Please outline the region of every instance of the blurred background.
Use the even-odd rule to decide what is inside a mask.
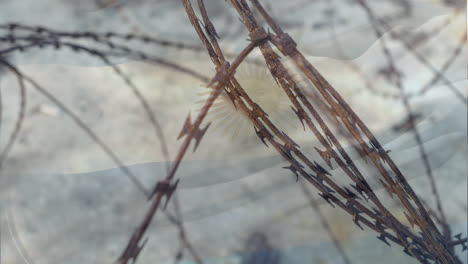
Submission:
[[[89,0],[71,1],[49,0],[0,0],[0,55],[38,83],[80,118],[99,137],[148,189],[165,177],[166,167],[175,155],[181,143],[177,138],[189,112],[193,121],[210,91],[201,79],[158,63],[164,61],[179,65],[209,79],[215,75],[215,69],[188,19],[181,1],[167,0]],[[467,235],[467,212],[466,11],[466,1],[449,0],[387,0],[369,1],[370,7],[388,27],[379,38],[360,5],[348,0],[317,1],[260,1],[285,31],[289,33],[309,60],[337,90],[388,150],[416,192],[431,208],[435,208],[435,202],[413,134],[408,128],[407,115],[394,77],[398,74],[417,120],[417,127],[425,146],[446,215],[454,234]],[[188,239],[205,263],[344,263],[300,186],[305,184],[319,204],[320,210],[353,263],[417,263],[396,245],[388,246],[376,239],[377,234],[367,228],[359,229],[352,221],[352,217],[323,201],[306,181],[299,179],[283,167],[287,165],[272,148],[265,147],[244,115],[234,107],[227,96],[220,96],[206,118],[212,123],[195,153],[189,150],[176,176],[180,180],[177,197]],[[15,143],[3,161],[0,177],[1,222],[1,263],[113,263],[123,250],[134,229],[143,217],[149,203],[118,166],[63,110],[32,87],[26,84],[26,105],[23,122]],[[291,108],[289,100],[270,75],[258,52],[253,52],[235,75],[247,92],[304,151],[325,167],[314,150],[318,143],[310,130],[304,130]],[[178,48],[123,37],[115,41],[137,53],[125,52],[86,38],[70,38],[66,41],[108,52],[111,64],[118,67],[122,74],[95,56],[65,48],[35,47],[22,52],[8,50],[13,44],[7,41],[9,22],[64,32],[129,33],[180,43],[189,48]],[[181,247],[177,229],[163,212],[158,212],[147,234],[149,239],[137,263],[196,263],[185,249],[181,260],[176,259]],[[205,0],[207,11],[218,33],[220,45],[232,60],[247,44],[248,33],[229,1]],[[21,96],[16,76],[4,68],[0,68],[1,113],[0,146],[4,149],[16,124],[21,108]],[[169,158],[161,152],[162,146],[139,100],[129,88],[125,78],[129,79],[147,101],[161,126]],[[398,72],[391,72],[382,50],[382,42],[387,45],[394,59]],[[389,210],[404,221],[401,205],[389,203]],[[369,179],[379,195],[386,195],[376,179]],[[338,182],[346,176],[338,168],[331,171]],[[314,91],[296,74],[302,89]],[[467,264],[466,252],[457,252],[463,262]],[[138,52],[148,55],[152,59],[142,59]],[[174,209],[171,202],[167,209],[171,214]],[[365,164],[357,156],[356,163]],[[28,32],[19,30],[18,36]]]

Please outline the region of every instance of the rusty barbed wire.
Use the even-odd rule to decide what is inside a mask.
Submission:
[[[454,257],[448,252],[441,253],[447,248],[436,244],[433,237],[441,238],[438,232],[421,203],[399,171],[371,133],[333,89],[329,86],[312,66],[307,64],[303,57],[295,57],[300,53],[296,50],[292,40],[276,26],[266,12],[257,1],[252,1],[255,6],[278,36],[273,36],[265,32],[262,28],[257,26],[246,2],[233,0],[232,3],[241,16],[245,26],[249,29],[251,42],[260,48],[274,77],[281,85],[297,109],[296,113],[301,121],[305,120],[314,133],[329,150],[327,154],[321,154],[331,167],[330,158],[333,157],[350,175],[351,179],[356,180],[356,189],[367,200],[371,200],[379,207],[372,212],[356,201],[358,197],[347,189],[343,190],[327,177],[328,171],[316,163],[312,163],[297,149],[298,145],[273,125],[264,111],[249,98],[234,78],[229,83],[229,89],[224,90],[248,116],[256,128],[256,133],[264,144],[268,146],[265,139],[292,165],[288,168],[296,175],[300,174],[322,192],[321,196],[332,204],[333,202],[352,215],[355,223],[359,226],[359,220],[382,234],[378,237],[383,241],[387,238],[402,245],[405,253],[418,259],[424,263],[429,259],[437,260]],[[413,234],[386,210],[372,191],[351,160],[347,157],[347,165],[341,161],[312,123],[310,118],[298,103],[297,95],[313,114],[314,118],[320,123],[321,118],[296,86],[294,82],[268,45],[267,41],[272,41],[282,53],[297,60],[302,59],[298,66],[314,83],[318,89],[323,85],[322,89],[326,89],[328,93],[320,92],[326,98],[331,94],[339,103],[327,100],[331,106],[330,111],[343,121],[386,180],[390,184],[387,188],[390,195],[396,194],[414,218],[407,217],[410,222],[418,225],[427,232],[427,241]],[[217,34],[204,9],[202,0],[198,1],[199,6],[205,26],[206,37],[192,8],[190,2],[186,0],[184,4],[189,17],[202,42],[207,48],[208,53],[218,69],[226,64],[223,54],[216,40]],[[188,117],[180,136],[191,131],[191,137],[187,137],[176,160],[180,161],[188,146],[188,142],[194,138],[197,146],[202,136],[206,130],[198,130],[201,121],[194,125]],[[378,152],[373,152],[353,130],[357,124],[364,132]],[[329,132],[326,137],[332,144],[336,144],[341,154],[346,158],[347,156],[333,135],[322,121],[321,128]],[[385,161],[395,173],[398,181],[393,181],[380,162],[379,158]],[[331,187],[348,200],[345,206],[332,194],[336,192],[324,185],[323,181],[327,182]],[[293,157],[293,153],[318,175],[313,176],[304,171],[302,164]],[[217,79],[226,81],[226,74],[218,71],[211,84]],[[358,214],[363,213],[375,219],[377,225],[374,225]],[[395,232],[396,238],[383,230],[385,226]],[[417,204],[418,212],[409,203],[408,199],[412,200]],[[206,114],[207,108],[203,108],[200,114],[198,120]],[[206,101],[206,106],[212,105],[213,95]],[[151,216],[155,210],[150,210],[144,220]],[[282,144],[275,140],[273,135],[281,140]],[[244,100],[252,109],[246,107]],[[353,169],[353,173],[349,170],[348,165]],[[172,171],[177,169],[177,162]],[[218,86],[214,93],[220,91]],[[412,243],[406,240],[411,237]],[[170,173],[168,179],[174,176]],[[291,86],[295,93],[291,92]]]
[[[445,214],[442,208],[440,196],[436,186],[433,171],[427,157],[427,153],[423,145],[420,134],[415,125],[415,116],[404,89],[401,76],[399,74],[395,74],[395,82],[397,87],[400,92],[400,97],[405,108],[408,118],[410,128],[413,132],[416,141],[418,145],[419,153],[424,165],[426,174],[429,180],[432,192],[435,198],[438,212],[441,218],[443,234],[448,241],[451,236],[451,232],[447,222]],[[366,12],[377,36],[381,36],[382,34],[380,30],[377,26],[376,16],[365,0],[359,0],[359,3]],[[384,39],[382,38],[380,43],[384,54],[387,60],[391,72],[398,72],[392,55],[388,48]],[[451,253],[454,254],[454,248],[451,246]]]
[[[179,180],[174,180],[179,166],[192,143],[195,152],[211,123],[206,124],[205,117],[219,95],[225,93],[238,109],[243,112],[254,127],[256,135],[266,147],[272,146],[290,165],[284,167],[297,177],[301,176],[316,188],[321,198],[333,207],[337,206],[350,215],[354,224],[363,229],[362,224],[375,231],[379,240],[390,246],[389,240],[404,248],[403,252],[423,263],[461,263],[454,251],[455,246],[461,246],[466,251],[466,239],[459,234],[452,237],[439,201],[437,206],[439,215],[433,214],[419,198],[381,144],[339,94],[315,68],[304,57],[291,37],[283,31],[265,8],[256,0],[250,0],[251,6],[244,0],[230,0],[243,25],[248,31],[249,42],[231,64],[226,60],[233,56],[224,52],[218,42],[219,36],[206,10],[204,0],[197,0],[201,20],[194,11],[189,0],[182,0],[186,13],[203,46],[189,45],[184,43],[129,34],[57,31],[41,27],[34,27],[12,23],[0,26],[9,32],[0,37],[0,42],[9,43],[8,47],[0,51],[0,63],[16,75],[20,86],[20,109],[14,130],[0,160],[3,161],[21,128],[26,104],[24,82],[28,83],[58,106],[106,152],[124,171],[150,200],[150,207],[137,227],[116,262],[121,263],[135,263],[148,239],[144,237],[155,214],[162,207],[168,218],[178,229],[181,241],[197,263],[202,263],[201,259],[187,239],[178,203],[174,203],[176,216],[171,215],[165,210],[170,200],[174,200]],[[160,125],[152,114],[150,106],[129,77],[116,66],[112,64],[111,57],[129,57],[151,62],[191,76],[208,84],[212,91],[193,123],[189,113],[177,139],[184,139],[164,180],[156,182],[150,193],[119,159],[82,120],[44,88],[2,57],[9,54],[44,47],[59,49],[63,47],[95,57],[111,67],[132,91],[146,112],[157,137],[161,139],[162,151],[167,160],[169,156]],[[324,167],[304,154],[297,143],[274,123],[268,113],[250,97],[234,76],[236,69],[247,60],[247,56],[258,47],[272,76],[288,97],[295,115],[305,128],[310,129],[321,145],[313,146],[328,167]],[[158,46],[195,51],[206,50],[217,71],[211,79],[181,65],[131,48],[121,43],[133,40]],[[385,207],[370,185],[361,169],[355,163],[336,135],[346,133],[350,135],[347,139],[356,141],[352,148],[363,158],[372,161],[367,166],[375,168],[381,176],[380,180],[391,198],[396,197],[408,212],[406,216],[411,228],[404,224]],[[437,70],[414,50],[414,46],[398,36],[399,40],[427,67],[432,70],[435,76],[429,85],[440,79],[450,88],[444,75],[445,71],[460,52],[460,44],[441,70]],[[407,110],[410,127],[414,132],[418,144],[422,149],[422,143],[415,128],[415,121],[401,82],[401,76],[397,75],[394,79],[400,91],[400,96]],[[285,57],[290,58],[310,85],[311,92],[305,90],[281,60],[275,48]],[[340,186],[332,177],[333,166],[338,166],[353,183],[348,186]],[[378,27],[386,28],[385,21],[367,9],[378,37],[382,35]],[[392,73],[397,72],[392,56],[382,43]],[[330,235],[346,264],[351,262],[331,233]],[[105,47],[96,48],[75,41],[86,40]],[[338,125],[338,131],[333,131],[325,120],[334,120]],[[428,174],[432,174],[423,148],[421,152]],[[444,235],[439,232],[431,216],[444,227]],[[267,31],[257,19],[263,18],[273,32]],[[182,250],[177,252],[176,261],[180,259]],[[418,235],[415,231],[414,226],[422,230]],[[358,74],[360,69],[350,65]],[[311,100],[310,92],[316,97]],[[25,31],[25,36],[17,31]],[[366,7],[363,0],[358,1]]]

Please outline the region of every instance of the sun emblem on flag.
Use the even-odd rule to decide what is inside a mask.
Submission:
[[[298,128],[298,123],[297,118],[291,108],[291,104],[288,97],[283,90],[274,79],[265,65],[243,62],[236,71],[234,76],[241,86],[253,101],[261,107],[268,115],[271,121],[281,130],[285,132],[289,132]],[[228,136],[230,140],[235,140],[236,143],[252,143],[256,139],[256,134],[253,125],[240,108],[235,106],[233,102],[224,91],[215,101],[207,117],[207,121],[213,122],[211,129],[213,133],[220,133],[224,136]],[[197,94],[200,99],[196,103],[200,110],[211,91],[211,88],[205,88]]]

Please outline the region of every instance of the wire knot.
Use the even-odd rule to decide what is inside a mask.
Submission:
[[[212,79],[208,85],[208,87],[214,87],[212,86],[216,83],[221,83],[225,85],[222,85],[222,87],[226,85],[224,84],[229,80],[234,73],[235,72],[230,72],[230,65],[228,61],[225,61],[223,64],[216,68],[216,74],[213,79]]]
[[[269,36],[263,27],[258,27],[249,33],[250,41],[255,43],[258,45],[262,44],[263,42],[267,40]]]

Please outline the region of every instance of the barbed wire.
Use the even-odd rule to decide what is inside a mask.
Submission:
[[[352,217],[352,222],[362,229],[361,223],[376,232],[379,240],[388,245],[390,241],[402,247],[405,253],[423,263],[462,263],[455,254],[455,246],[461,246],[466,251],[466,240],[459,234],[453,237],[444,213],[429,162],[414,120],[415,116],[402,84],[402,79],[394,62],[395,57],[389,50],[383,37],[380,41],[390,72],[389,82],[397,86],[400,95],[393,95],[377,92],[363,72],[357,65],[350,63],[349,67],[365,81],[365,88],[377,96],[402,100],[424,164],[437,205],[437,212],[433,212],[416,194],[400,170],[364,123],[340,95],[296,47],[296,43],[277,23],[257,0],[230,0],[231,4],[239,15],[243,28],[248,30],[249,42],[230,64],[233,54],[225,53],[218,42],[219,36],[208,14],[203,0],[196,0],[201,18],[193,10],[190,0],[183,0],[185,11],[201,42],[201,46],[170,40],[132,34],[123,34],[112,32],[98,33],[90,31],[70,32],[14,23],[0,25],[0,42],[7,45],[0,52],[0,63],[10,72],[16,76],[19,85],[20,105],[14,127],[0,157],[0,169],[21,130],[27,105],[25,83],[30,85],[50,100],[71,118],[123,171],[150,201],[150,207],[136,228],[116,263],[135,263],[148,239],[144,237],[157,211],[163,210],[171,223],[178,228],[181,248],[176,255],[176,262],[182,259],[184,247],[198,264],[203,263],[202,259],[188,239],[178,201],[174,202],[175,216],[165,210],[170,200],[174,200],[179,180],[175,180],[178,169],[191,143],[195,152],[211,123],[206,123],[205,118],[217,97],[224,93],[248,119],[253,126],[257,136],[266,147],[271,147],[289,164],[285,168],[297,177],[302,177],[318,191],[321,198],[333,207],[337,206]],[[64,47],[76,53],[84,53],[99,60],[113,69],[114,73],[128,86],[143,108],[161,144],[161,151],[167,161],[171,159],[161,125],[151,110],[151,106],[129,76],[113,63],[112,58],[125,57],[147,61],[207,83],[212,91],[193,123],[189,114],[177,139],[184,139],[164,180],[158,181],[151,190],[147,190],[134,174],[128,169],[114,152],[74,113],[62,102],[8,60],[4,56],[36,49],[41,50],[47,47],[59,51]],[[262,107],[255,102],[234,76],[236,70],[253,50],[259,50],[273,78],[290,100],[295,115],[305,128],[310,129],[318,141],[315,150],[329,167],[324,168],[316,161],[311,159],[289,135],[277,127]],[[378,38],[382,36],[382,29],[387,30],[393,38],[399,41],[417,60],[435,75],[420,91],[421,95],[440,80],[466,105],[466,99],[443,74],[462,51],[463,43],[458,45],[439,71],[406,40],[391,31],[385,19],[377,17],[364,0],[357,0],[366,12]],[[134,40],[141,44],[194,52],[206,51],[216,68],[216,74],[209,78],[186,66],[127,46]],[[381,176],[380,180],[390,197],[396,197],[406,210],[405,215],[411,227],[404,224],[387,208],[369,184],[363,168],[357,166],[337,135],[350,134],[349,140],[354,140],[353,150],[372,162],[366,165],[377,170]],[[291,59],[313,91],[315,100],[297,83],[297,79],[280,59],[280,54]],[[338,241],[315,203],[310,202],[346,264],[351,262]],[[332,178],[333,166],[338,166],[353,183],[348,186],[341,186]],[[338,124],[338,131],[334,131],[325,120],[330,120]],[[259,19],[264,19],[272,33],[265,29]],[[4,106],[0,90],[0,118]],[[443,228],[443,234],[439,232],[432,218]],[[300,8],[310,2],[302,2],[293,8]],[[310,193],[304,192],[310,201],[314,201]],[[421,230],[419,234],[415,233],[414,225]]]

